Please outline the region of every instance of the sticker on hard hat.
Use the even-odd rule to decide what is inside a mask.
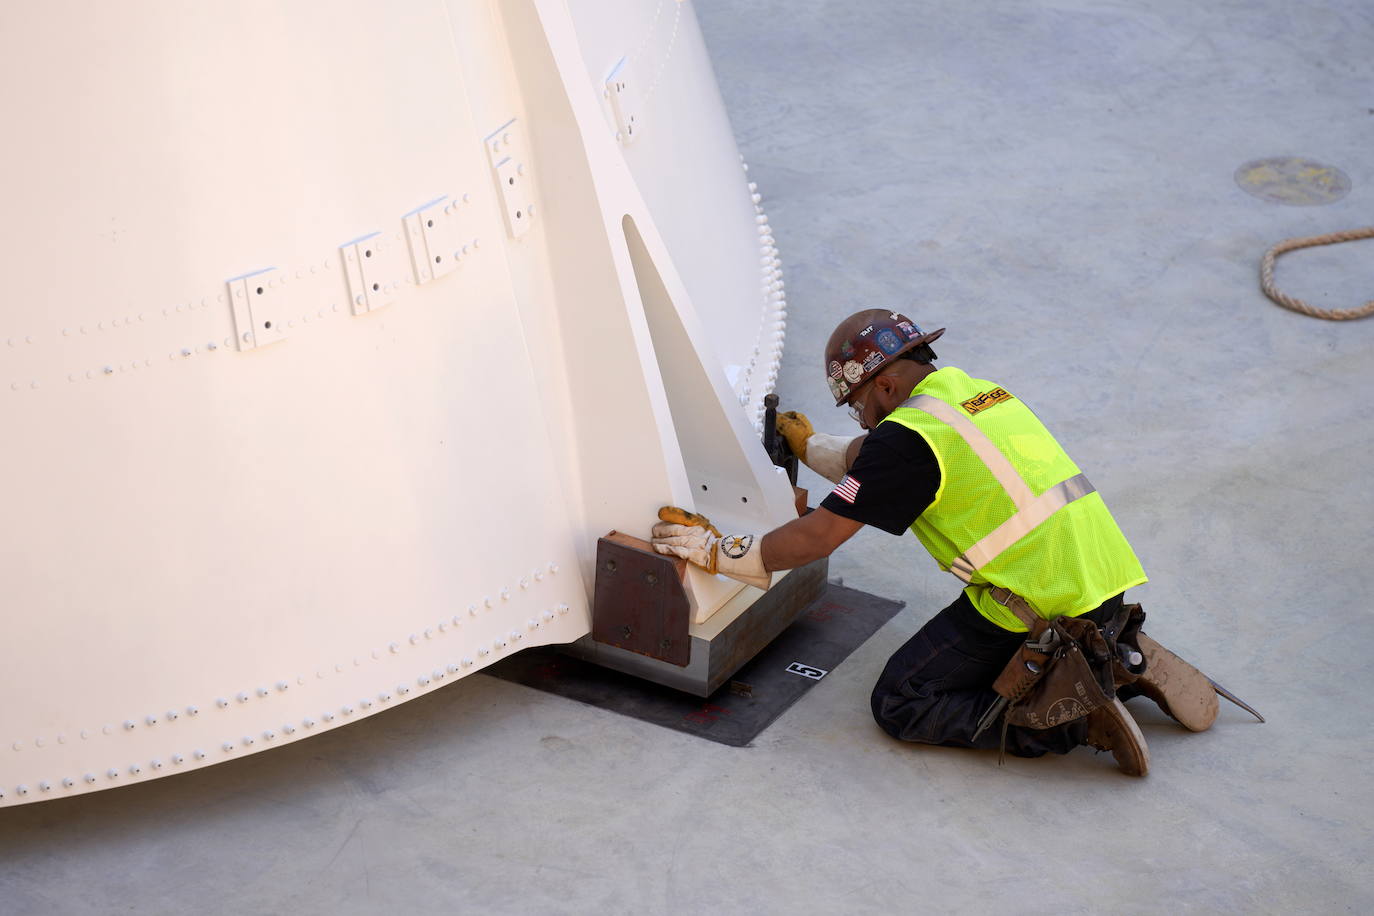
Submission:
[[[864,368],[860,363],[854,360],[848,360],[843,367],[843,375],[845,380],[852,384],[857,383],[864,373]]]
[[[906,321],[898,321],[896,327],[903,332],[908,340],[914,339],[922,334],[919,328]]]
[[[840,354],[841,358],[848,359],[854,355],[854,347],[852,341],[846,340],[841,343]]]
[[[834,397],[838,401],[846,397],[849,391],[849,385],[842,380],[828,378],[827,381]]]
[[[857,334],[858,337],[865,337],[869,334],[874,330],[874,325],[869,325]]]
[[[829,377],[833,379],[838,380],[842,378],[842,365],[837,361],[832,360],[828,367]]]
[[[871,351],[868,356],[864,359],[862,366],[864,372],[867,372],[882,365],[886,358],[884,353],[877,351]]]
[[[902,342],[895,332],[889,329],[883,329],[875,336],[875,341],[885,354],[891,355],[895,353],[902,347]]]
[[[970,414],[975,414],[999,403],[1015,399],[1003,388],[999,387],[990,391],[982,393],[973,398],[961,402],[961,406]]]

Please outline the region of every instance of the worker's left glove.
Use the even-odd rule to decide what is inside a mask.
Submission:
[[[753,535],[720,535],[706,517],[674,507],[663,507],[658,514],[661,521],[653,527],[651,541],[655,550],[660,554],[680,557],[712,574],[721,574],[765,590],[770,586],[771,577],[763,564],[758,538]]]

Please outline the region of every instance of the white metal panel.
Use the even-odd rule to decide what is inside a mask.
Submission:
[[[644,533],[659,503],[691,503],[697,478],[723,481],[750,502],[718,507],[723,522],[760,530],[785,516],[789,493],[758,448],[715,352],[733,328],[699,314],[675,263],[696,258],[665,240],[603,117],[563,3],[354,3],[44,5],[12,11],[0,79],[30,89],[0,97],[0,114],[26,142],[13,144],[3,182],[9,218],[0,228],[12,291],[0,306],[0,418],[11,446],[0,452],[9,524],[0,530],[0,577],[7,583],[0,688],[27,699],[0,712],[0,805],[102,788],[214,763],[310,735],[433,689],[528,644],[572,641],[585,633],[594,539],[614,527]],[[514,242],[483,138],[514,119],[526,132],[516,156],[538,215]],[[707,137],[706,159],[730,162],[700,192],[740,197],[729,133]],[[720,449],[687,448],[673,421],[692,398]],[[698,619],[740,591],[729,580],[693,574]],[[463,269],[423,276],[412,256],[452,252]],[[725,212],[719,234],[740,240],[756,227]],[[635,255],[622,223],[628,213],[636,227]]]
[[[568,4],[586,65],[587,79],[602,97],[608,134],[618,132],[617,106],[622,102],[606,83],[615,72],[628,72],[628,94],[638,125],[633,144],[624,146],[623,154],[657,228],[664,238],[693,303],[701,315],[723,371],[733,369],[728,383],[760,431],[764,397],[776,382],[787,315],[780,260],[758,189],[748,184],[691,5],[670,0],[574,0]]]

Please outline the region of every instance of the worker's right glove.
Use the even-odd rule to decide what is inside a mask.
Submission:
[[[805,415],[795,411],[788,411],[777,414],[776,426],[778,433],[783,436],[792,452],[809,468],[828,480],[838,483],[847,471],[846,454],[848,447],[855,437],[842,437],[819,433],[815,433],[811,423]]]
[[[712,574],[721,574],[766,590],[772,581],[763,564],[759,539],[752,535],[721,535],[706,517],[670,506],[661,508],[658,514],[660,522],[653,527],[651,543],[658,553],[682,558]]]

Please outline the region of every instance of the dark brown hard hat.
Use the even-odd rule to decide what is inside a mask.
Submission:
[[[943,328],[927,333],[902,314],[882,309],[870,309],[853,314],[839,323],[831,336],[825,350],[825,362],[827,381],[838,406],[848,403],[854,391],[888,364],[910,350],[938,339],[945,332]]]

